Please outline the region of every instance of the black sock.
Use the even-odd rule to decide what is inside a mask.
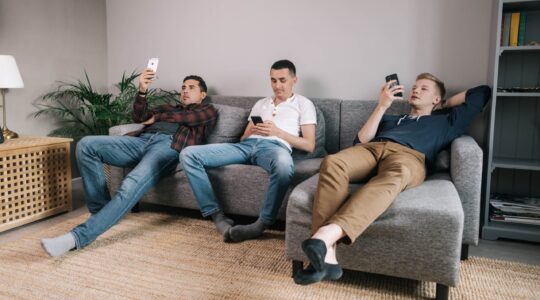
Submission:
[[[321,271],[324,266],[324,261],[327,251],[326,245],[323,240],[310,238],[302,242],[301,246],[304,252],[308,258],[311,264],[317,271]]]
[[[224,213],[222,211],[218,211],[211,215],[213,221],[219,233],[223,235],[224,237],[229,234],[228,233],[229,230],[234,223],[234,221],[226,217]]]
[[[264,224],[260,218],[256,222],[246,225],[238,225],[233,227],[229,229],[229,234],[231,241],[236,242],[240,242],[251,239],[254,239],[261,236],[265,229],[269,227],[269,225]]]

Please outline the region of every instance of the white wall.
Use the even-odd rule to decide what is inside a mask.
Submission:
[[[46,135],[57,126],[50,118],[35,118],[31,115],[37,110],[33,105],[42,95],[56,87],[55,81],[71,81],[84,78],[84,69],[86,69],[96,87],[105,90],[107,82],[106,73],[106,10],[105,0],[0,0],[0,54],[14,55],[24,82],[24,88],[11,90],[6,94],[7,106],[7,124],[10,129],[22,135]]]
[[[271,93],[268,77],[269,66],[276,60],[287,57],[297,64],[300,80],[297,91],[311,97],[329,97],[353,99],[375,99],[385,74],[398,72],[402,82],[410,87],[418,72],[431,71],[446,81],[450,89],[457,90],[488,81],[487,72],[492,9],[490,0],[433,0],[385,1],[257,0],[202,0],[198,1],[168,0],[143,1],[139,0],[0,0],[0,54],[11,54],[15,56],[25,84],[24,89],[13,89],[6,95],[9,128],[21,134],[44,135],[56,127],[52,120],[32,117],[36,109],[32,104],[55,86],[55,80],[70,81],[83,78],[83,69],[87,70],[95,86],[102,90],[120,80],[122,72],[143,69],[149,57],[160,57],[158,88],[177,89],[182,78],[188,74],[200,74],[207,80],[213,94],[263,96]]]
[[[268,72],[271,64],[278,59],[289,58],[297,65],[299,78],[298,92],[311,97],[328,97],[352,99],[376,99],[386,74],[397,72],[402,82],[409,88],[418,73],[426,71],[432,72],[446,82],[449,90],[459,90],[488,81],[488,71],[492,10],[492,0],[410,0],[368,1],[346,0],[339,1],[307,0],[229,0],[225,1],[211,0],[189,1],[177,0],[107,0],[107,25],[108,81],[110,85],[120,79],[123,71],[142,70],[149,57],[160,57],[159,79],[154,86],[176,90],[186,74],[199,74],[207,80],[213,94],[255,96],[270,95]]]

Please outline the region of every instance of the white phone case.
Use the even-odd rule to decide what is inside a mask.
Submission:
[[[159,59],[157,58],[151,58],[148,62],[147,68],[149,68],[153,70],[155,73],[157,70]]]

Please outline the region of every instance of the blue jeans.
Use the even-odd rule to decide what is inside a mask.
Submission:
[[[221,210],[217,199],[214,193],[205,168],[216,168],[231,164],[251,164],[260,166],[270,174],[269,186],[260,213],[260,217],[263,223],[270,224],[274,223],[294,173],[294,166],[290,151],[286,146],[277,141],[262,139],[255,139],[251,138],[235,144],[213,144],[187,147],[180,153],[180,159],[203,216],[205,217]]]
[[[76,241],[76,245],[78,249],[85,247],[120,220],[160,178],[174,171],[178,162],[178,152],[170,147],[172,140],[172,135],[159,133],[154,134],[144,133],[140,137],[122,136],[89,136],[80,140],[77,145],[76,154],[84,187],[87,206],[92,215],[85,223],[79,225],[72,230]],[[110,197],[103,168],[103,163],[118,167],[134,168],[124,179],[113,198]]]

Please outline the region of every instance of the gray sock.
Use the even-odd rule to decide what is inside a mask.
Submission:
[[[226,217],[224,213],[221,211],[219,211],[211,215],[213,221],[219,233],[220,232],[224,237],[225,238],[228,234],[229,229],[234,223],[234,221]]]
[[[65,234],[54,238],[46,238],[41,240],[41,243],[44,249],[50,256],[55,257],[62,255],[72,249],[76,247],[74,235],[70,232]]]
[[[232,227],[229,231],[230,239],[234,242],[241,242],[246,240],[253,239],[260,237],[263,233],[265,229],[269,227],[269,225],[264,224],[260,218],[256,222],[246,225],[239,225]]]

